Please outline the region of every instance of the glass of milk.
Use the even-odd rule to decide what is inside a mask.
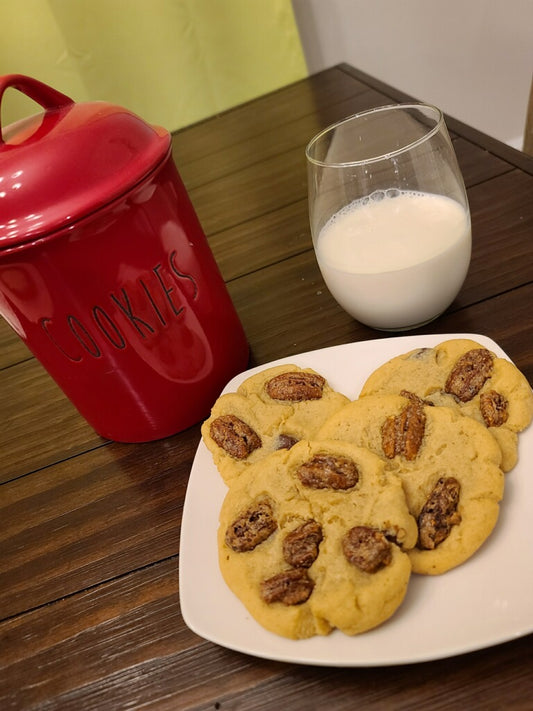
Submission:
[[[422,104],[400,104],[373,109],[357,114],[328,127],[312,139],[306,148],[310,223],[317,261],[326,284],[335,299],[354,319],[379,330],[396,331],[416,328],[437,318],[455,299],[466,277],[471,257],[471,230],[470,215],[464,183],[441,111],[433,106]]]

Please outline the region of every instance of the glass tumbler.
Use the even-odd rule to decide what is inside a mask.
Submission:
[[[361,323],[380,330],[397,331],[416,328],[435,319],[453,302],[464,282],[471,259],[471,227],[469,207],[463,180],[441,110],[427,104],[400,104],[380,107],[351,116],[327,128],[314,137],[307,146],[309,217],[316,258],[327,287],[340,306]]]

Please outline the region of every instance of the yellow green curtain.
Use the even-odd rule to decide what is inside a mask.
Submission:
[[[0,75],[15,73],[30,75],[52,86],[77,101],[103,100],[123,106],[137,113],[147,121],[175,130],[307,76],[307,70],[290,0],[17,0],[0,0]],[[2,125],[7,125],[40,109],[18,91],[10,89],[5,93],[1,110]]]

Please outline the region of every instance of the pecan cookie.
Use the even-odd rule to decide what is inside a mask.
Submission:
[[[400,479],[387,471],[383,461],[368,450],[346,442],[301,440],[289,450],[279,450],[249,467],[231,486],[221,507],[218,543],[220,569],[227,584],[255,619],[268,630],[288,638],[296,639],[328,634],[334,627],[350,635],[361,633],[382,623],[392,615],[404,599],[411,573],[408,551],[415,545],[418,533],[415,519],[409,514]]]
[[[383,459],[389,469],[398,475],[402,482],[409,510],[418,522],[418,543],[409,553],[414,572],[424,574],[440,574],[461,564],[475,553],[491,533],[498,519],[500,501],[503,495],[504,476],[500,467],[501,452],[495,440],[481,423],[450,408],[434,406],[408,392],[403,395],[368,395],[351,403],[330,418],[318,433],[318,438],[343,440],[368,448]]]
[[[226,483],[230,484],[250,465],[279,449],[288,449],[300,440],[312,438],[325,419],[349,402],[348,398],[333,389],[319,373],[293,365],[283,365],[266,369],[250,377],[241,384],[235,393],[224,394],[214,404],[210,416],[202,425],[202,437],[212,455],[216,466]]]
[[[507,472],[516,464],[518,453],[518,433],[527,427],[533,418],[533,392],[526,378],[508,359],[498,357],[475,341],[464,339],[451,339],[431,348],[420,348],[396,357],[376,369],[366,381],[361,391],[361,396],[409,391],[435,404],[453,408],[483,424],[495,438],[502,451],[502,469]]]

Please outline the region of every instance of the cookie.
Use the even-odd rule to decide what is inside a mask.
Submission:
[[[484,425],[454,409],[424,404],[417,396],[383,395],[367,395],[351,403],[330,418],[317,434],[319,438],[347,441],[368,448],[386,462],[389,469],[398,475],[402,482],[409,510],[418,522],[419,531],[417,544],[409,553],[414,573],[432,575],[441,574],[463,563],[476,552],[493,531],[498,518],[500,501],[503,495],[504,475],[500,467],[502,451]]]
[[[328,634],[334,627],[349,635],[361,633],[382,623],[394,613],[403,601],[411,574],[411,565],[406,551],[416,543],[417,524],[408,511],[401,483],[395,475],[386,473],[383,460],[366,449],[344,442],[301,440],[289,450],[279,450],[249,467],[229,489],[221,508],[218,541],[220,570],[228,586],[257,621],[268,630],[284,637],[298,639]]]
[[[287,449],[301,439],[312,439],[324,420],[349,402],[347,397],[333,389],[319,373],[290,364],[265,369],[245,380],[235,392],[222,395],[214,404],[210,416],[202,425],[202,437],[213,458],[215,464],[225,482],[229,484],[251,465],[279,449]]]
[[[392,359],[379,367],[372,373],[363,386],[360,396],[389,393],[399,393],[403,390],[412,392],[434,404],[453,408],[483,424],[495,438],[502,450],[502,469],[509,472],[516,463],[518,455],[518,433],[527,427],[533,418],[533,392],[525,376],[508,360],[497,356],[476,342],[468,339],[451,339],[431,348],[416,349]]]

